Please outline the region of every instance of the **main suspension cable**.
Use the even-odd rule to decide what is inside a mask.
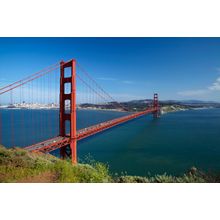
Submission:
[[[81,69],[84,74],[85,75],[92,81],[93,81],[94,84],[106,95],[114,102],[118,104],[120,107],[126,111],[128,111],[128,109],[122,105],[122,104],[118,102],[110,95],[97,83],[85,69],[78,63],[77,62],[77,66]]]
[[[43,69],[28,76],[22,79],[8,85],[1,88],[0,87],[0,92],[2,90],[6,90],[4,89],[11,87],[15,85],[23,82],[24,81],[29,79],[30,78],[35,76],[36,75],[40,74],[40,73],[45,71],[55,66],[60,65],[57,63],[52,65],[51,65]]]
[[[2,91],[1,93],[0,91],[0,95],[1,95],[21,86],[27,84],[27,83],[39,78],[53,71],[54,70],[58,69],[61,66],[57,66],[57,67],[52,68],[46,71],[41,73],[40,75],[38,72],[37,76],[35,73],[35,76],[34,74],[32,78],[28,77],[27,76],[26,81],[20,80],[12,84],[12,88],[11,86],[6,86],[7,89]]]

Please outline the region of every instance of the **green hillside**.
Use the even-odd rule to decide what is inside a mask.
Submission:
[[[29,183],[33,182],[40,183],[154,183],[175,182],[179,183],[184,182],[219,182],[219,176],[215,175],[208,175],[192,167],[189,172],[179,177],[170,176],[165,174],[163,175],[150,176],[144,177],[136,176],[114,175],[109,173],[108,166],[100,162],[90,161],[89,164],[82,164],[72,165],[70,161],[61,160],[51,155],[31,153],[23,149],[16,148],[7,149],[0,145],[0,182],[4,183],[8,182],[12,183],[14,182]]]

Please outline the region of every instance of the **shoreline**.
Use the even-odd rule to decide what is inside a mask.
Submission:
[[[164,114],[178,112],[184,111],[195,110],[193,111],[201,110],[214,109],[218,109],[214,107],[197,107],[199,108],[193,107],[195,108],[184,108],[174,109],[170,111],[168,110],[169,111],[164,110],[166,111],[161,110],[161,114],[163,115]]]
[[[0,111],[1,109],[6,110],[59,110],[59,108],[9,108],[5,107],[7,108],[1,108],[0,106]],[[78,108],[75,110],[85,110],[100,111],[108,111],[123,112],[127,112],[122,110],[116,109],[100,109],[96,108],[98,109],[92,108],[94,109],[88,108]]]
[[[170,113],[185,111],[193,110],[195,111],[199,110],[216,109],[216,107],[211,107],[213,106],[207,107],[197,107],[191,108],[187,107],[183,108],[181,107],[167,106],[163,106],[165,107],[161,107],[160,112],[161,116],[162,115]],[[5,107],[1,108],[0,106],[0,110],[34,110],[59,110],[59,108],[9,108]],[[77,108],[77,110],[89,111],[103,111],[120,112],[125,113],[127,112],[122,110],[116,109],[109,109],[91,108]],[[129,113],[132,113],[136,111],[134,111],[129,111]]]
[[[88,110],[101,111],[109,111],[122,112],[127,112],[122,110],[116,109],[100,109],[96,108],[98,109],[94,108],[77,108],[77,110]]]

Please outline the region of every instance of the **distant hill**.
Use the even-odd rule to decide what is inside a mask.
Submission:
[[[97,104],[85,103],[78,105],[78,108],[95,109],[107,109],[112,110],[116,109],[118,110],[122,110],[121,106],[126,107],[124,108],[128,111],[142,111],[146,109],[146,107],[148,107],[152,105],[153,100],[151,99],[144,99],[140,100],[133,100],[124,102],[120,102],[121,105],[118,105],[118,103],[112,102],[110,102],[106,104]],[[220,103],[211,101],[190,100],[189,100],[159,100],[159,103],[161,107],[166,107],[168,106],[173,107],[179,109],[185,109],[209,107],[220,108]]]
[[[209,107],[220,108],[220,103],[218,102],[209,101],[193,100],[159,100],[159,103],[161,107],[171,106],[172,107],[179,109],[185,109]],[[126,106],[127,109],[131,110],[135,110],[140,111],[145,109],[146,107],[147,106],[152,105],[153,100],[151,99],[145,99],[141,100],[134,100],[126,102],[122,102],[123,105]]]
[[[180,105],[178,104],[187,105],[205,105],[203,104],[208,105],[206,104],[213,105],[220,105],[220,102],[210,101],[194,100],[160,100],[158,101],[162,104],[175,104]],[[144,104],[152,103],[153,100],[151,99],[146,99],[142,100],[135,100],[124,102],[121,103],[125,103],[138,104],[142,104],[146,103]]]

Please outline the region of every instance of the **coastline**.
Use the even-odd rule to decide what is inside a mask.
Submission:
[[[172,106],[164,106],[160,108],[160,114],[163,115],[169,113],[171,113],[183,111],[196,110],[194,111],[201,110],[212,109],[216,108],[212,106],[206,107],[194,107],[180,106],[176,106],[170,105]],[[34,108],[29,107],[25,108],[19,107],[10,108],[6,107],[0,107],[0,111],[1,109],[6,110],[59,110],[59,108],[55,107],[32,107]],[[77,107],[77,110],[81,110],[88,111],[86,110],[95,111],[106,111],[123,112],[127,112],[125,111],[120,109],[116,109],[98,108],[92,108],[88,107],[88,108]],[[129,111],[131,113],[136,111]]]
[[[32,108],[31,107],[27,108],[21,108],[17,107],[11,108],[4,107],[0,107],[0,111],[1,109],[8,110],[59,110],[59,108],[50,107],[46,107]],[[93,108],[80,108],[82,107],[78,108],[77,106],[77,110],[87,110],[102,111],[108,111],[123,112],[127,112],[119,109],[109,109]]]
[[[173,106],[164,106],[166,107],[161,107],[161,112],[162,116],[164,114],[178,112],[183,111],[196,110],[194,111],[200,110],[213,109],[216,108],[211,106],[209,107],[193,107],[195,108],[190,107],[186,107],[182,108],[184,107],[180,107],[178,106],[177,108]]]
[[[79,107],[81,108],[77,108],[77,110],[89,110],[102,111],[109,111],[122,112],[127,112],[119,109],[108,109],[94,108],[83,108]]]

